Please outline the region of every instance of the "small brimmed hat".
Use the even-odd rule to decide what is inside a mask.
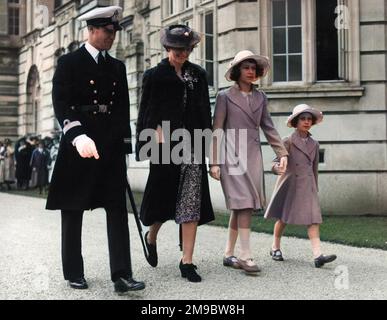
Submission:
[[[119,16],[122,12],[122,8],[118,6],[109,6],[107,7],[102,7],[96,8],[84,14],[78,18],[78,20],[87,22],[87,25],[89,25],[97,27],[101,27],[109,25],[113,25],[116,31],[123,30],[119,23]]]
[[[161,44],[165,47],[178,48],[191,48],[200,42],[201,38],[200,34],[194,31],[186,25],[182,25],[178,24],[179,25],[172,25],[168,27],[161,29],[160,34],[160,40]]]
[[[230,77],[231,73],[233,67],[246,60],[251,59],[255,60],[258,66],[263,69],[263,73],[262,77],[264,77],[267,73],[270,68],[270,62],[268,58],[268,57],[263,56],[254,54],[254,53],[248,50],[245,50],[238,52],[228,66],[225,76],[228,81],[233,81]]]
[[[292,115],[289,116],[287,120],[287,126],[291,128],[292,126],[291,121],[298,116],[303,113],[310,113],[316,120],[314,124],[317,124],[323,121],[323,116],[322,112],[318,110],[313,108],[306,104],[301,104],[296,106],[295,106],[293,110]]]

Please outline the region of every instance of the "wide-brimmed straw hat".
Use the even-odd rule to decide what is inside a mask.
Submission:
[[[288,127],[292,127],[291,121],[294,119],[298,116],[303,113],[310,113],[316,120],[314,124],[317,124],[323,121],[323,116],[322,112],[314,108],[313,108],[306,104],[301,104],[296,106],[295,106],[293,110],[292,115],[289,116],[287,120],[287,125]]]
[[[172,25],[162,29],[160,32],[160,40],[161,44],[165,47],[176,48],[191,48],[200,42],[201,38],[200,34],[194,31],[186,25],[182,25],[178,24],[179,25]]]
[[[254,54],[254,53],[248,50],[245,50],[238,52],[228,66],[225,76],[228,81],[233,81],[230,77],[231,73],[233,67],[246,60],[251,59],[255,60],[258,66],[258,67],[263,69],[263,73],[262,77],[264,77],[267,73],[270,68],[270,62],[268,58],[264,56]]]

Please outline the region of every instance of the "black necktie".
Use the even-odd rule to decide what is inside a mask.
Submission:
[[[105,59],[102,53],[102,51],[100,51],[98,55],[98,65],[102,66],[105,62]]]

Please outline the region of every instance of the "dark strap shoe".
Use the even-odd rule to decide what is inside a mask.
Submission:
[[[272,259],[276,261],[284,261],[281,250],[280,249],[274,250],[271,249],[270,252],[270,256],[272,256]]]
[[[227,257],[223,257],[223,266],[230,267],[236,269],[240,269],[239,262],[238,264],[238,259],[234,256],[231,256]]]
[[[129,291],[136,291],[145,289],[145,285],[144,282],[134,280],[132,277],[124,278],[120,277],[119,279],[114,282],[114,291],[119,294],[123,294]]]
[[[147,261],[152,267],[156,267],[158,263],[157,249],[156,244],[152,244],[148,243],[147,237],[149,232],[148,230],[145,235],[145,243],[148,251],[148,255],[146,258]]]
[[[322,267],[325,263],[329,263],[335,260],[336,260],[337,256],[335,255],[331,255],[323,256],[325,255],[320,255],[319,257],[314,259],[314,263],[316,268],[318,268]]]
[[[81,278],[70,280],[68,282],[69,286],[74,289],[88,289],[88,285],[87,282],[84,277],[81,277]]]
[[[183,264],[182,261],[180,261],[179,268],[181,272],[181,276],[191,282],[201,282],[202,278],[196,273],[197,266],[193,264]]]

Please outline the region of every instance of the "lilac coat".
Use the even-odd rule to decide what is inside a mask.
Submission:
[[[318,173],[319,151],[319,143],[310,137],[310,134],[306,144],[302,139],[296,130],[290,137],[284,139],[284,143],[289,153],[287,172],[278,177],[272,197],[265,214],[265,218],[272,218],[279,219],[288,224],[307,225],[322,223],[322,219],[318,196]],[[275,164],[279,159],[274,160],[273,170],[276,174],[276,168]]]
[[[253,89],[251,97],[245,97],[236,84],[230,88],[219,93],[216,100],[213,130],[222,129],[227,133],[218,139],[224,142],[218,145],[213,145],[213,156],[212,163],[219,164],[221,171],[221,184],[228,209],[260,209],[265,207],[264,173],[259,128],[263,130],[267,140],[278,157],[286,156],[288,153],[273,123],[267,108],[267,98],[263,92]],[[235,136],[228,134],[233,132],[235,128]],[[236,158],[231,156],[235,154]]]

